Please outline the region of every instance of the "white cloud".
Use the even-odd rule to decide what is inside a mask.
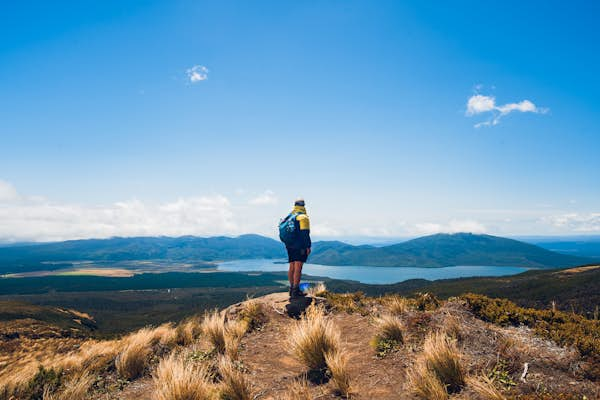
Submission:
[[[76,204],[56,204],[42,198],[27,197],[16,195],[18,200],[14,200],[16,191],[10,191],[12,201],[0,201],[0,241],[55,241],[91,237],[102,238],[116,236],[146,236],[165,235],[170,236],[193,235],[205,236],[216,235],[232,235],[246,233],[248,227],[240,226],[234,216],[234,208],[226,197],[218,195],[181,198],[174,201],[154,204],[136,200],[123,201],[101,206],[87,206]],[[6,189],[7,185],[2,185],[2,193],[7,193]]]
[[[254,205],[262,206],[265,205],[274,205],[278,204],[278,199],[275,195],[273,191],[267,190],[262,194],[256,197],[249,200],[249,204]]]
[[[487,230],[483,224],[473,220],[452,220],[447,223],[435,223],[427,222],[415,224],[415,233],[425,235],[437,233],[456,233],[460,232],[481,233],[485,233]]]
[[[197,83],[208,79],[208,72],[209,72],[208,68],[202,65],[194,65],[194,66],[186,70],[186,73],[190,82],[193,83]]]
[[[574,232],[600,232],[600,213],[590,213],[586,214],[574,213],[569,213],[567,214],[550,216],[542,218],[542,222],[548,223],[557,228],[567,229]]]
[[[497,125],[503,117],[514,111],[544,114],[548,112],[548,108],[542,108],[538,107],[532,102],[528,100],[523,100],[516,103],[509,103],[502,105],[496,105],[496,101],[495,97],[478,94],[475,94],[468,99],[466,114],[468,116],[472,116],[485,113],[490,113],[490,119],[483,122],[478,123],[474,125],[477,128],[484,126],[490,126]]]
[[[8,182],[1,180],[0,181],[0,203],[18,200],[19,196],[16,190],[13,185]]]

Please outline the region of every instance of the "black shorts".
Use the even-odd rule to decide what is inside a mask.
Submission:
[[[286,248],[288,253],[288,262],[306,262],[308,256],[307,249]]]

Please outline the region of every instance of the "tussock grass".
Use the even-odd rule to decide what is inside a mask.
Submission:
[[[224,338],[225,342],[225,354],[233,360],[237,359],[239,355],[239,351],[241,340],[246,332],[248,326],[245,321],[232,320],[228,322],[225,326]]]
[[[167,357],[162,359],[158,365],[152,376],[154,387],[154,400],[209,400],[213,398],[214,389],[212,387],[207,373],[205,369],[197,364],[186,360],[182,355],[173,353]]]
[[[152,351],[152,344],[156,342],[158,337],[155,330],[144,328],[126,337],[124,347],[115,360],[115,366],[119,375],[124,378],[130,380],[137,378],[143,373],[147,366],[150,355]]]
[[[253,400],[253,389],[249,380],[245,374],[237,368],[235,364],[228,357],[222,357],[219,362],[219,366],[218,366],[221,377],[220,398],[223,400]]]
[[[70,353],[58,363],[60,367],[68,371],[84,369],[92,373],[101,371],[113,363],[115,358],[124,345],[124,340],[119,340],[101,341],[91,340],[83,343],[77,352]]]
[[[325,359],[327,367],[331,374],[332,379],[335,384],[338,393],[347,398],[350,396],[351,390],[351,386],[350,377],[347,364],[348,364],[348,358],[346,354],[341,351],[334,352],[325,354]]]
[[[311,297],[321,297],[326,294],[327,290],[326,286],[324,282],[318,282],[318,283],[309,287],[307,291],[307,295]]]
[[[307,380],[303,379],[294,379],[291,384],[290,384],[284,397],[285,400],[313,400]]]
[[[375,320],[379,331],[379,335],[383,338],[395,341],[399,343],[403,343],[402,323],[397,317],[390,315],[384,315]]]
[[[268,320],[267,314],[265,310],[264,304],[256,300],[248,299],[243,305],[239,315],[240,319],[247,325],[247,330],[250,331],[260,330],[263,326]]]
[[[401,321],[396,317],[392,315],[383,315],[375,320],[378,329],[377,333],[370,343],[379,356],[383,357],[384,356],[395,349],[403,343],[403,327]]]
[[[221,354],[224,354],[226,349],[226,333],[224,316],[220,314],[218,310],[215,310],[206,314],[202,323],[202,332],[216,351]]]
[[[449,337],[458,341],[463,340],[461,322],[459,318],[452,315],[448,315],[444,320],[443,330],[445,334]]]
[[[311,305],[307,309],[305,313],[299,321],[295,321],[290,327],[289,335],[289,345],[291,353],[303,364],[311,370],[321,370],[325,369],[327,365],[325,357],[326,353],[334,353],[340,350],[340,335],[330,319],[325,318],[323,307]]]
[[[447,388],[450,393],[459,392],[465,384],[465,378],[461,362],[461,356],[456,346],[455,341],[448,338],[445,334],[439,332],[435,332],[428,335],[425,340],[423,348],[423,357],[425,364]]]
[[[483,375],[478,377],[467,377],[467,385],[483,400],[508,400],[495,386],[493,382],[489,377]]]
[[[414,367],[412,371],[410,371],[408,377],[410,386],[413,390],[417,398],[424,400],[447,400],[449,396],[445,386],[436,375],[434,372],[429,369],[423,360],[420,360]]]
[[[178,324],[175,331],[176,336],[175,341],[178,345],[188,346],[195,342],[202,330],[201,326],[201,322],[198,318],[194,316]]]
[[[87,372],[83,372],[83,373],[73,377],[65,382],[64,387],[54,394],[50,388],[51,387],[45,387],[43,395],[43,400],[85,400],[89,398],[88,394],[95,378]]]
[[[384,300],[384,303],[387,307],[390,313],[394,315],[401,315],[405,313],[410,310],[410,301],[406,298],[398,296],[390,296]]]

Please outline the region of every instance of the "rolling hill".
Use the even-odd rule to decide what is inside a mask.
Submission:
[[[286,257],[283,245],[278,241],[258,235],[243,235],[238,237],[213,237],[205,238],[189,236],[175,238],[167,237],[142,237],[78,240],[41,244],[0,248],[0,273],[9,273],[57,269],[69,267],[73,261],[97,261],[108,262],[144,260],[166,260],[176,262],[222,261],[245,259],[278,259]],[[384,267],[439,267],[460,265],[513,266],[540,268],[558,268],[591,263],[590,259],[553,252],[540,247],[515,240],[487,235],[478,235],[467,233],[440,234],[423,237],[393,245],[380,247],[366,245],[356,246],[334,241],[316,242],[309,262],[318,264],[344,266],[357,265]]]
[[[235,238],[227,237],[211,237],[207,238],[188,236],[174,238],[170,237],[140,237],[78,240],[22,246],[16,246],[0,248],[0,273],[8,273],[30,271],[42,269],[58,269],[67,266],[69,261],[108,261],[141,260],[202,261],[218,261],[242,259],[281,258],[285,257],[285,251],[281,244],[275,240],[258,235],[243,235]]]
[[[360,265],[386,267],[440,267],[462,265],[515,266],[538,268],[558,268],[579,265],[591,262],[589,259],[556,253],[536,246],[515,240],[488,235],[480,235],[468,233],[458,233],[456,234],[436,234],[415,239],[394,245],[381,247],[365,246],[354,246],[339,242],[321,242],[316,245],[310,259],[312,263],[327,265]]]

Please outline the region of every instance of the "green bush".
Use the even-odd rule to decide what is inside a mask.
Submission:
[[[467,294],[462,296],[473,313],[483,320],[505,326],[515,326],[524,325],[530,327],[538,335],[544,338],[552,340],[560,346],[573,346],[577,348],[582,357],[588,361],[590,366],[586,371],[589,378],[594,379],[600,378],[600,371],[595,367],[600,361],[600,321],[588,319],[580,315],[561,311],[536,309],[519,307],[507,299],[493,299],[482,295],[472,294]]]

